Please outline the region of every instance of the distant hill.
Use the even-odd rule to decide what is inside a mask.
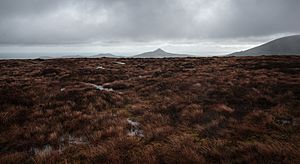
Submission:
[[[111,58],[119,58],[119,56],[116,56],[112,54],[108,53],[102,53],[104,54],[100,54],[91,56],[87,56],[75,55],[70,55],[58,57],[61,58],[100,58],[104,57]]]
[[[300,35],[292,35],[294,36],[289,36],[277,39],[264,44],[257,47],[255,47],[245,51],[237,52],[231,54],[228,56],[251,56],[270,55],[300,55]]]
[[[57,58],[85,58],[83,56],[77,55],[68,55],[59,57]]]
[[[179,54],[175,54],[166,52],[165,51],[161,49],[157,49],[157,50],[149,52],[147,52],[137,55],[133,56],[133,58],[164,58],[179,57],[192,57],[192,55]]]
[[[96,55],[88,57],[91,58],[100,58],[104,57],[111,58],[118,58],[121,56],[116,56],[110,53],[105,53]]]
[[[49,56],[41,56],[39,57],[35,59],[53,59],[53,57]]]

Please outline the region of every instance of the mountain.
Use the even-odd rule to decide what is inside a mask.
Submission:
[[[159,48],[160,49],[154,50],[156,51],[147,52],[137,55],[133,56],[133,58],[165,58],[180,57],[192,57],[192,55],[179,54],[175,54],[166,52],[163,50]]]
[[[252,48],[245,51],[237,52],[231,54],[228,56],[251,56],[270,55],[300,55],[300,35],[292,35],[294,36],[289,36],[277,39],[264,44],[257,47]]]
[[[93,56],[88,57],[91,58],[100,58],[104,57],[111,58],[118,58],[121,56],[116,56],[112,54],[108,53],[104,53],[102,54],[95,55]]]

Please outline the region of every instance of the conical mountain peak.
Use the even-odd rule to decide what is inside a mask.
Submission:
[[[166,52],[160,48],[159,48],[154,51],[155,52]]]

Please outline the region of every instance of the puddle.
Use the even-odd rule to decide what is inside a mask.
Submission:
[[[105,68],[101,66],[97,66],[96,69],[100,69],[104,70]]]
[[[71,135],[68,135],[60,137],[60,142],[58,148],[59,149],[55,149],[50,145],[48,144],[40,148],[34,147],[30,149],[30,153],[31,152],[35,155],[44,157],[50,155],[52,151],[59,151],[57,152],[62,153],[64,149],[65,151],[66,146],[71,145],[85,145],[90,143],[83,137],[76,137]]]
[[[144,137],[143,132],[144,131],[140,129],[140,123],[135,121],[133,121],[128,118],[127,121],[130,126],[131,124],[131,128],[130,128],[128,133],[126,134],[129,136],[133,136]]]
[[[140,123],[138,122],[133,121],[128,118],[127,120],[128,124],[132,125],[130,126],[135,126],[136,127],[140,125]]]
[[[61,88],[60,90],[61,92],[65,90],[65,88]]]
[[[142,130],[133,129],[129,129],[131,130],[127,133],[129,137],[130,136],[133,136],[144,137],[143,132]]]
[[[127,63],[121,62],[113,62],[116,64],[125,65]]]
[[[48,144],[46,145],[41,148],[31,148],[31,152],[32,152],[35,154],[33,155],[44,156],[50,155],[51,151],[53,150],[51,145]]]
[[[104,88],[103,86],[97,85],[93,85],[96,89],[101,90],[109,91],[113,91],[113,89],[111,88]]]
[[[81,145],[88,144],[87,138],[86,140],[84,137],[77,137],[70,135],[66,136],[68,137],[62,137],[60,138],[60,142],[65,143],[67,143],[73,145]]]
[[[110,91],[108,92],[115,91],[111,88],[104,88],[103,86],[89,83],[86,83],[86,84],[94,87],[98,90],[105,91]]]
[[[276,123],[284,125],[292,125],[293,123],[293,118],[289,117],[285,117],[284,116],[280,117],[277,117],[275,120]]]

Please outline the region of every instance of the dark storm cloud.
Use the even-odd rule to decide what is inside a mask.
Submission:
[[[145,1],[139,0],[36,0],[0,0],[0,43],[5,44],[66,44],[79,43],[119,41],[135,41],[144,42],[160,40],[179,40],[183,39],[190,40],[241,38],[248,37],[265,36],[283,33],[300,33],[300,22],[298,17],[300,17],[299,0],[149,0]]]
[[[298,21],[300,14],[299,5],[300,7],[300,0],[235,0],[231,0],[228,5],[227,12],[224,12],[224,15],[217,18],[217,21],[220,26],[212,26],[211,31],[216,31],[215,36],[218,37],[237,37],[260,36],[271,35],[281,33],[300,33],[300,21]]]

